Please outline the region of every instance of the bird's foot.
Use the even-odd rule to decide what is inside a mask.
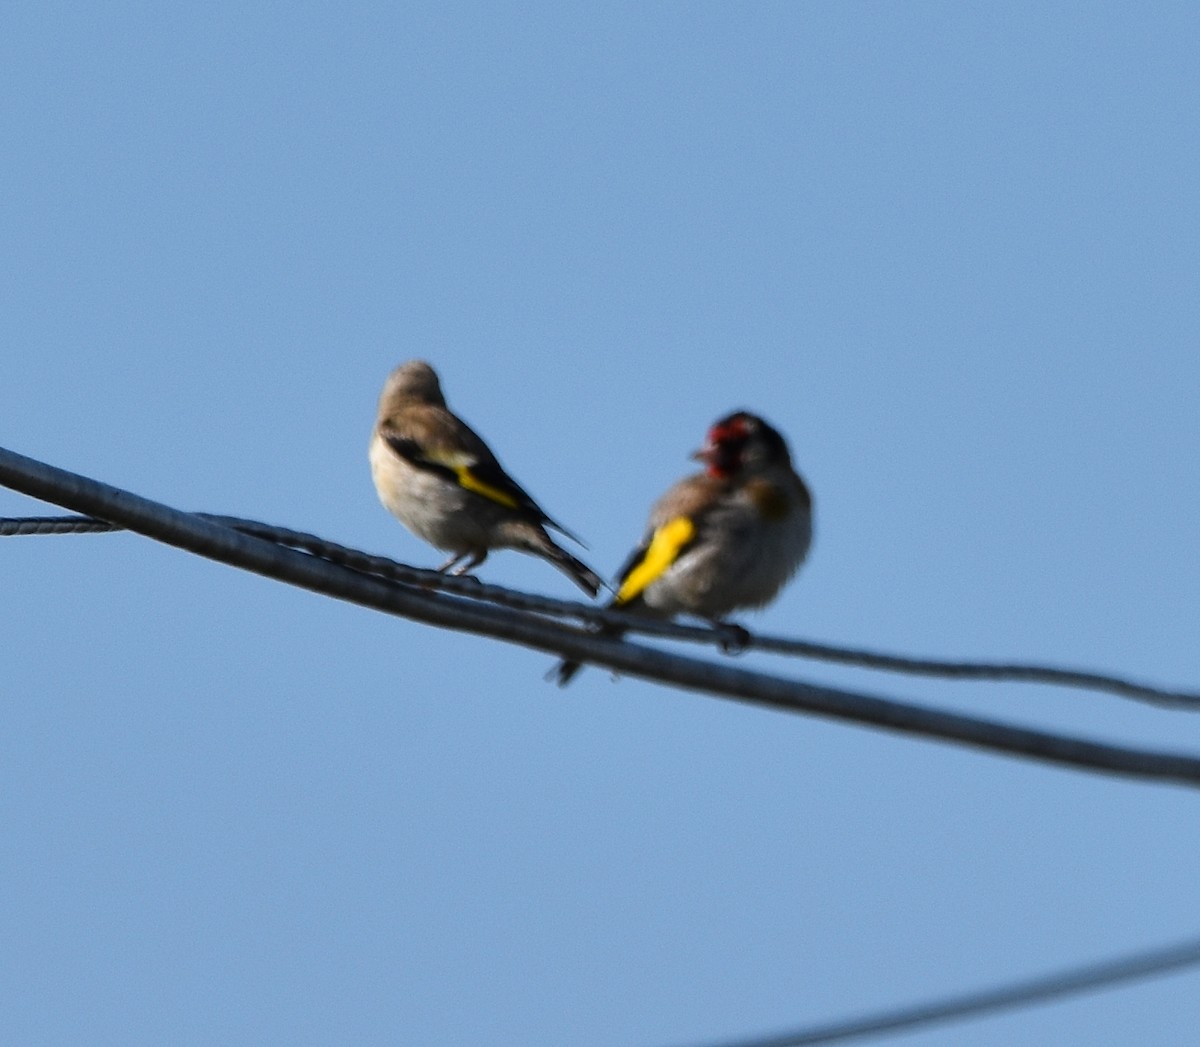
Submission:
[[[718,634],[718,641],[721,651],[726,654],[733,655],[741,654],[750,647],[752,640],[751,634],[743,627],[734,623],[716,620],[712,623]]]

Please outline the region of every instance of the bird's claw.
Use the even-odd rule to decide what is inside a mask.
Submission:
[[[721,622],[715,624],[719,634],[719,646],[722,652],[729,655],[739,655],[749,648],[752,639],[750,633],[744,627],[731,623]]]

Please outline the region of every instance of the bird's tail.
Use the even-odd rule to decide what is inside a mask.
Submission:
[[[594,571],[581,561],[554,543],[542,529],[539,535],[530,545],[531,550],[551,563],[572,579],[590,597],[595,597],[604,584],[602,580]]]

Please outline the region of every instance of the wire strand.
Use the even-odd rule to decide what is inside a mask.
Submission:
[[[471,579],[450,578],[338,547],[302,533],[232,518],[183,512],[0,448],[0,482],[22,492],[86,514],[89,519],[35,518],[0,522],[0,533],[65,533],[125,528],[185,550],[344,600],[430,624],[501,639],[547,652],[590,661],[658,682],[792,712],[811,713],[1066,766],[1200,787],[1200,757],[1130,749],[922,708],[872,696],[751,673],[609,639],[533,614],[514,614],[480,600],[497,594]],[[762,1038],[725,1042],[719,1047],[807,1047],[869,1037],[1036,1003],[1116,985],[1200,964],[1200,939],[1172,947],[997,988]],[[587,606],[530,597],[528,603],[574,615]]]
[[[1106,989],[1200,965],[1200,939],[1193,939],[1175,945],[1105,961],[999,987],[944,998],[934,1001],[759,1038],[722,1041],[710,1047],[813,1047],[907,1031],[917,1027],[977,1017],[1002,1010],[1020,1008],[1097,990]]]
[[[503,640],[560,657],[585,660],[652,681],[772,709],[811,714],[1064,766],[1200,788],[1200,756],[1130,748],[937,710],[872,695],[781,678],[623,642],[529,613],[518,613],[422,586],[399,583],[357,571],[309,555],[0,448],[0,484],[71,510],[114,523],[166,544],[316,592],[419,622]]]
[[[532,595],[484,583],[471,576],[459,577],[413,567],[334,543],[315,535],[237,517],[197,512],[198,517],[358,570],[409,584],[417,584],[491,603],[596,625],[618,624],[627,632],[727,647],[729,640],[728,632],[709,626],[696,626],[652,619],[575,602]],[[952,661],[905,656],[775,636],[747,633],[748,640],[739,647],[874,670],[938,678],[1022,682],[1101,692],[1166,708],[1200,711],[1200,693],[1166,689],[1094,671],[1021,663]],[[112,532],[124,529],[117,525],[85,516],[0,518],[0,536]]]

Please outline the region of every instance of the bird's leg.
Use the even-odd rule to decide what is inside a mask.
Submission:
[[[489,552],[485,549],[475,551],[470,554],[470,559],[464,564],[451,573],[457,576],[461,576],[472,570],[484,562]],[[461,559],[466,553],[455,558],[455,560]]]
[[[469,554],[462,552],[453,555],[436,569],[438,573],[446,573],[460,561]],[[455,573],[462,573],[460,571]]]

